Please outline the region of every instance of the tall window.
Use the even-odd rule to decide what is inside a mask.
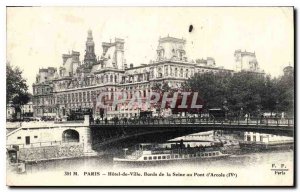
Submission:
[[[186,71],[185,77],[188,78],[188,76],[189,70],[187,68]]]
[[[64,103],[67,103],[67,94],[64,94]]]
[[[168,76],[168,66],[165,66],[165,71],[164,75]]]
[[[90,102],[90,91],[87,91],[87,102]]]
[[[150,70],[150,77],[151,79],[154,78],[154,71],[152,67]]]
[[[83,102],[86,102],[86,92],[83,92]]]
[[[75,101],[77,104],[78,100],[78,93],[75,93]]]
[[[79,102],[82,102],[82,94],[83,93],[79,92]]]
[[[162,76],[162,70],[159,66],[158,71],[158,77],[161,78]]]

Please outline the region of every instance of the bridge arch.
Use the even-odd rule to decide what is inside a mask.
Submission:
[[[63,130],[62,137],[62,141],[65,142],[78,142],[80,141],[79,132],[73,129],[68,129],[64,131]]]
[[[112,146],[114,145],[119,146],[124,145],[128,145],[132,143],[153,142],[163,142],[174,138],[199,132],[224,130],[229,131],[253,132],[269,134],[287,136],[293,137],[293,126],[281,126],[277,125],[273,126],[263,125],[246,125],[240,124],[233,125],[229,123],[215,124],[208,124],[204,123],[194,124],[189,123],[183,124],[158,124],[153,123],[149,124],[145,124],[141,125],[137,124],[133,124],[122,126],[115,125],[111,124],[105,125],[94,125],[90,126],[92,130],[92,145],[93,149],[102,149],[106,146]]]

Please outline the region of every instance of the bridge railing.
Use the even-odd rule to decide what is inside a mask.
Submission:
[[[154,117],[152,118],[148,118],[142,119],[144,118],[123,119],[101,120],[97,120],[93,122],[90,123],[93,125],[125,125],[161,125],[184,124],[199,124],[204,125],[202,124],[215,125],[243,125],[272,126],[294,126],[294,119],[292,118],[287,118],[283,119],[279,118],[260,118],[242,119],[238,118],[224,119],[199,118],[193,117],[178,117],[166,118]]]

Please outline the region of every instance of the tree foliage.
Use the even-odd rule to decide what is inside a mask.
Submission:
[[[287,112],[289,115],[293,115],[294,113],[294,76],[290,75],[286,76],[282,76],[278,81],[278,89],[279,93],[278,100],[278,108],[279,110]]]
[[[230,76],[225,74],[225,75],[220,73],[216,74],[209,72],[210,73],[199,74],[195,74],[192,78],[188,79],[185,85],[184,86],[193,91],[198,92],[199,96],[204,99],[204,108],[211,108],[218,107],[222,106],[223,102],[226,100],[228,91],[228,83]]]
[[[293,114],[294,98],[294,82],[293,77],[285,76],[278,78],[272,78],[269,76],[265,76],[249,72],[241,72],[232,74],[219,72],[220,73],[210,73],[196,74],[191,78],[186,81],[185,87],[194,91],[197,91],[204,101],[204,109],[216,108],[216,107],[220,108],[224,107],[228,108],[230,113],[236,116],[241,115],[244,113],[250,113],[256,116],[263,112],[288,112],[289,114]]]
[[[6,104],[12,104],[12,106],[17,110],[15,111],[19,111],[20,106],[25,104],[29,102],[30,96],[28,92],[28,84],[27,86],[26,81],[22,76],[22,72],[18,67],[14,67],[9,64],[7,64],[6,69],[6,92],[7,90],[6,97]]]

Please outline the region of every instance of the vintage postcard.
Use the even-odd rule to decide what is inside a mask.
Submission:
[[[6,105],[6,182],[8,186],[295,186],[294,115],[295,92],[294,83],[294,7],[6,7],[7,22]]]

